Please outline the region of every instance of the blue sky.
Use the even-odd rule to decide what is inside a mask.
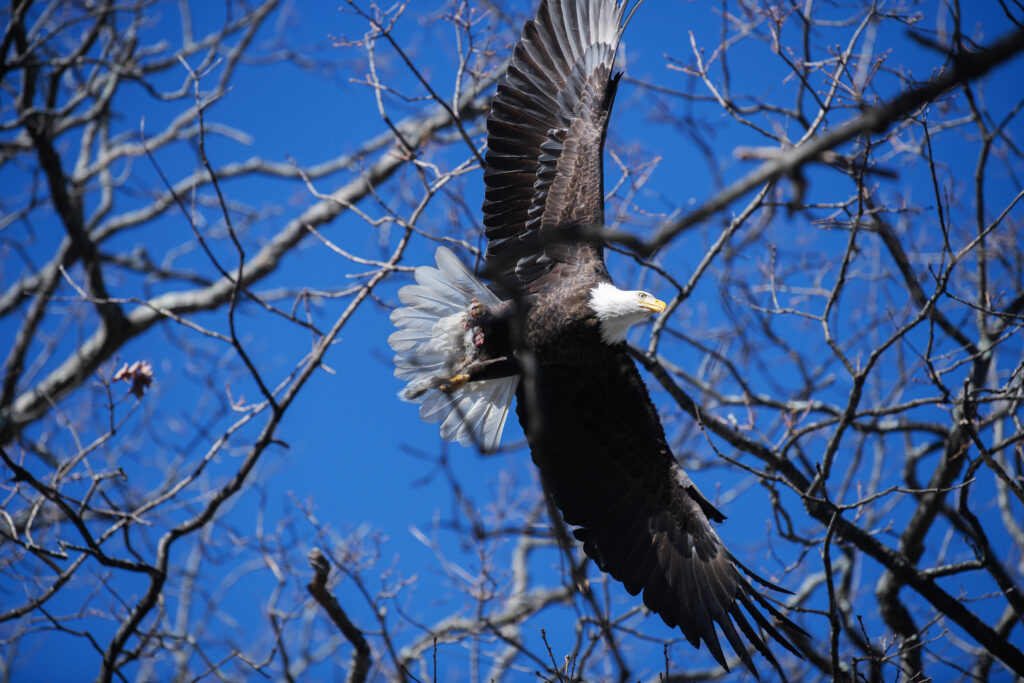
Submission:
[[[332,372],[317,372],[287,415],[277,435],[288,447],[272,447],[263,457],[248,489],[222,513],[223,528],[210,543],[210,555],[231,571],[207,573],[204,589],[219,596],[217,612],[192,618],[210,631],[266,648],[267,603],[276,581],[265,567],[246,568],[250,555],[230,550],[230,535],[253,538],[259,529],[283,528],[272,552],[290,560],[289,590],[302,592],[306,553],[313,545],[338,549],[339,539],[377,549],[380,555],[365,575],[371,592],[389,568],[388,580],[417,578],[400,596],[400,609],[420,624],[436,621],[462,599],[455,573],[446,577],[425,538],[437,538],[448,559],[473,574],[480,562],[464,531],[450,528],[467,520],[451,502],[451,486],[439,461],[448,464],[479,514],[490,521],[528,508],[540,489],[518,426],[511,417],[503,439],[509,450],[489,458],[440,441],[436,427],[417,420],[416,408],[396,399],[401,383],[392,376],[387,309],[408,277],[394,277],[375,293],[380,300],[358,310],[325,360]],[[360,49],[335,45],[336,39],[362,36],[366,22],[327,1],[293,5],[286,34],[318,66],[305,71],[286,64],[242,66],[231,91],[208,111],[209,120],[246,132],[247,141],[210,137],[207,152],[214,166],[257,156],[310,165],[355,150],[363,141],[385,130],[368,86],[350,81],[366,72]],[[676,212],[684,211],[754,166],[732,157],[734,148],[768,143],[709,104],[681,104],[626,82],[620,88],[607,146],[635,166],[658,159],[655,172],[634,201],[646,214],[629,227],[642,233]],[[233,419],[224,396],[258,398],[229,351],[174,328],[154,329],[128,344],[106,369],[140,357],[153,363],[157,383],[126,427],[119,456],[153,450],[151,459],[132,461],[132,481],[157,481],[176,464],[201,457],[210,439],[193,440],[188,422],[209,420],[212,435]],[[723,19],[708,3],[648,0],[627,30],[624,52],[628,77],[681,91],[695,86],[682,73],[666,68],[665,54],[690,62],[690,37],[709,52],[718,42]],[[753,569],[793,588],[783,569],[796,558],[793,548],[774,547],[784,561],[770,555],[762,542],[772,525],[768,493],[725,462],[692,475],[709,498],[740,484],[745,495],[721,502],[728,521],[718,531],[733,553]],[[100,659],[86,640],[44,630],[26,639],[15,660],[15,680],[76,680],[94,677]],[[309,333],[248,305],[240,308],[238,323],[247,348],[272,385],[282,380],[308,350]],[[452,93],[453,29],[415,3],[394,34],[438,93]],[[308,238],[258,290],[343,290],[364,270]],[[230,199],[254,208],[282,207],[245,230],[250,253],[312,200],[302,182],[248,178],[222,184]],[[741,343],[728,335],[731,299],[709,275],[677,313],[672,325],[725,353]],[[730,52],[733,91],[784,102],[793,88],[768,43],[751,41]],[[776,220],[769,231],[782,259],[792,265],[816,251],[833,257],[846,241],[846,232],[821,230],[799,215]],[[450,189],[473,214],[456,215],[439,203],[425,214],[419,227],[434,234],[464,237],[470,223],[478,227],[482,189],[479,170],[453,181]],[[357,254],[379,258],[395,246],[397,230],[386,234],[348,213],[323,228],[323,235]],[[166,254],[191,241],[191,229],[176,212],[112,240],[111,251],[143,242],[156,254]],[[892,51],[885,64],[926,80],[939,58],[888,25],[875,39]],[[945,180],[953,194],[967,193],[977,145],[951,135],[936,139]],[[183,107],[157,103],[136,87],[121,102],[124,130],[137,130],[144,115],[146,131],[157,131]],[[683,235],[661,264],[676,277],[687,279],[722,222]],[[881,192],[927,205],[931,187],[925,164],[893,163],[901,175]],[[1017,103],[1016,78],[1023,61],[1003,67],[982,94],[997,119]],[[997,3],[964,3],[968,26],[984,44],[1008,30]],[[574,610],[557,606],[540,619],[556,654],[572,649]],[[797,387],[784,356],[751,362],[756,387]],[[173,180],[188,174],[198,165],[194,149],[180,144],[155,155],[162,171]],[[820,331],[802,319],[785,319],[777,332],[808,353],[821,353]],[[337,597],[357,625],[375,629],[374,616],[350,579],[337,585]],[[385,81],[406,92],[423,95],[410,73],[385,45],[378,44]],[[72,613],[104,574],[96,568],[51,604],[55,613]],[[658,276],[641,277],[632,261],[613,256],[612,273],[619,281],[670,294]],[[44,262],[62,228],[53,217],[38,220],[29,254]],[[156,4],[146,36],[177,40],[174,4]],[[1012,161],[992,174],[992,206],[1000,206],[1019,190]],[[439,680],[459,680],[469,664],[466,652],[455,646],[439,651]],[[144,157],[133,165],[121,206],[131,206],[130,190],[160,185],[152,165]],[[662,666],[660,644],[637,644],[634,676],[650,677]],[[664,349],[674,362],[696,373],[705,356],[691,344],[671,342]],[[670,415],[665,428],[689,449],[703,440],[685,419]],[[239,453],[229,448],[211,467],[208,486],[233,473]],[[348,300],[318,299],[315,311],[318,324],[327,328]],[[219,3],[201,3],[193,10],[196,27],[220,25]],[[681,667],[707,666],[711,659],[681,644],[671,651]],[[431,263],[433,241],[414,240],[404,264]],[[141,278],[126,276],[110,285],[115,296],[140,296]],[[537,575],[551,578],[560,558],[551,550],[535,556]],[[66,403],[71,411],[103,395],[88,382]],[[630,622],[657,639],[673,635],[656,617]],[[27,175],[8,166],[0,170],[0,186],[23,189]],[[385,99],[395,119],[421,111],[425,104]],[[408,213],[397,187],[409,174],[387,185],[387,207]],[[938,25],[936,3],[921,3],[921,26],[930,31]],[[196,250],[175,263],[213,273],[204,255]],[[466,156],[466,148],[449,147],[430,160],[447,165]],[[76,622],[108,637],[116,625],[85,616]],[[224,312],[196,314],[196,322],[223,331]],[[130,603],[144,582],[118,579],[118,592]],[[841,375],[823,397],[840,402],[850,386]],[[722,171],[719,182],[691,135],[694,130]],[[832,188],[814,184],[828,175],[810,172],[812,196],[826,201]],[[619,611],[637,602],[616,585],[609,595]],[[315,182],[326,193],[351,176],[343,172]],[[649,379],[655,401],[667,416],[672,400]],[[0,319],[0,337],[12,339],[20,320]],[[70,334],[56,342],[59,360],[79,342]],[[54,448],[70,452],[74,445],[67,431],[59,431]],[[879,78],[878,97],[894,95],[894,78]],[[897,529],[911,509],[905,502],[891,511]],[[167,71],[165,88],[184,81],[181,68]],[[980,482],[974,500],[992,497],[991,482]],[[820,43],[840,43],[850,30],[837,29]],[[606,160],[606,189],[617,179],[616,166]],[[805,622],[812,633],[827,632],[821,617]],[[331,663],[310,674],[341,678]],[[185,563],[191,547],[183,543],[172,560]],[[511,545],[498,539],[496,557],[507,558]],[[48,421],[29,430],[35,439],[54,425]],[[967,202],[952,217],[966,221],[972,210]],[[20,272],[13,266],[2,275],[5,288]],[[231,248],[222,241],[215,249],[230,263]],[[845,7],[825,11],[838,18],[856,13]],[[203,500],[200,489],[192,492],[186,511]],[[646,344],[649,331],[640,328],[630,339]],[[333,534],[321,538],[307,514]],[[108,608],[117,600],[103,593],[94,599]],[[865,577],[878,575],[877,564],[864,562]],[[26,240],[26,228],[15,226],[12,239]],[[857,335],[855,313],[843,334]],[[762,257],[749,257],[749,269],[756,274]],[[535,644],[540,635],[533,629],[523,637]],[[695,119],[697,128],[682,129],[687,116]],[[532,3],[515,5],[524,18]],[[85,442],[106,427],[94,425]],[[319,614],[319,636],[329,633]],[[892,530],[878,531],[892,544]],[[119,415],[133,405],[122,399]],[[870,284],[855,291],[871,296]],[[1024,647],[1019,628],[1013,642]],[[57,316],[48,329],[61,330]],[[288,311],[291,300],[275,302]]]

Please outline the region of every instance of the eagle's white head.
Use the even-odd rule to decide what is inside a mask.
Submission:
[[[590,305],[599,320],[602,340],[609,345],[624,341],[630,327],[656,313],[660,313],[665,310],[666,304],[647,292],[636,290],[620,290],[610,283],[602,282],[591,290]]]

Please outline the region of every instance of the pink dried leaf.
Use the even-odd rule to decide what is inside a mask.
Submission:
[[[129,393],[135,395],[138,399],[142,398],[153,380],[153,372],[151,364],[146,361],[136,361],[129,365],[126,363],[116,372],[112,378],[113,381],[124,381],[130,383]]]

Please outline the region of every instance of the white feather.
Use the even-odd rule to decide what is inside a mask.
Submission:
[[[435,254],[435,258],[441,272],[445,274],[452,283],[456,285],[462,293],[471,295],[470,298],[476,298],[485,304],[490,305],[500,304],[501,300],[475,277],[450,250],[444,247],[440,247]]]
[[[421,329],[432,329],[437,320],[436,316],[411,308],[399,308],[392,311],[391,318],[391,323],[400,328]]]
[[[425,287],[410,284],[399,291],[399,299],[406,305],[434,315],[438,317],[443,317],[457,313],[458,309],[453,302],[447,301]]]
[[[502,301],[473,275],[449,249],[440,246],[435,253],[437,268],[425,266],[415,270],[416,284],[403,287],[399,292],[399,299],[407,306],[393,311],[390,318],[397,330],[389,336],[388,343],[395,352],[395,376],[408,382],[399,395],[402,399],[420,404],[419,415],[423,421],[440,423],[441,438],[468,446],[476,445],[487,453],[498,447],[518,381],[517,376],[470,383],[450,395],[435,389],[437,378],[448,378],[462,358],[466,336],[467,309],[473,299],[489,307]]]

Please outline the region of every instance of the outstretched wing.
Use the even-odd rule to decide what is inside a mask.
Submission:
[[[528,241],[540,231],[576,225],[603,225],[603,148],[606,128],[618,79],[610,77],[622,31],[625,0],[542,0],[535,19],[526,23],[505,76],[499,82],[488,119],[488,150],[486,154],[484,217],[485,234],[489,241],[486,254],[487,265],[498,270],[498,279],[523,287],[547,273],[559,258],[557,245],[533,248]],[[599,245],[594,251],[597,259],[604,259]],[[516,253],[527,248],[531,253]]]
[[[622,346],[601,345],[586,352],[586,367],[541,364],[533,378],[523,379],[517,408],[544,484],[586,551],[601,569],[623,583],[631,594],[643,593],[644,603],[671,627],[677,627],[696,648],[702,640],[722,667],[727,667],[715,624],[747,667],[757,675],[746,646],[749,642],[779,670],[777,661],[765,643],[764,632],[798,655],[779,627],[796,634],[801,631],[753,588],[742,567],[725,548],[708,521],[725,519],[700,493],[670,453],[660,421],[636,367]]]

